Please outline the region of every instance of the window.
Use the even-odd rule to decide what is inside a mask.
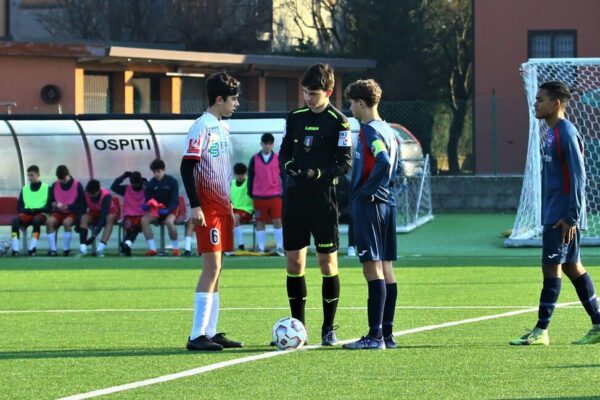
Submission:
[[[86,72],[84,76],[84,113],[94,113],[105,114],[111,112],[111,89],[110,76],[107,74]]]
[[[577,32],[574,30],[558,30],[554,31],[528,31],[528,52],[529,58],[568,58],[577,56]]]

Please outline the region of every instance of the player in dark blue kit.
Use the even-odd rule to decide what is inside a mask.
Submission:
[[[397,287],[392,262],[397,259],[396,250],[396,212],[393,186],[396,174],[398,159],[398,145],[391,127],[381,119],[378,113],[378,105],[383,91],[373,79],[355,81],[346,88],[345,95],[349,101],[352,113],[361,123],[360,132],[355,152],[351,186],[351,213],[354,224],[354,237],[360,262],[363,266],[363,272],[368,284],[368,315],[369,333],[357,341],[342,346],[347,349],[383,349],[396,347],[392,329],[397,292]]]
[[[548,127],[543,143],[542,156],[543,171],[542,176],[542,213],[543,235],[542,269],[544,277],[539,306],[538,321],[533,330],[520,337],[510,341],[511,345],[549,345],[548,326],[560,293],[561,285],[561,269],[573,284],[580,299],[592,322],[592,329],[582,338],[572,344],[592,344],[600,342],[600,313],[593,282],[580,261],[580,231],[587,228],[585,193],[586,177],[583,154],[584,152],[583,139],[573,124],[564,117],[566,104],[571,96],[569,89],[564,83],[557,81],[548,81],[540,86],[536,96],[535,109],[536,118],[545,120]]]

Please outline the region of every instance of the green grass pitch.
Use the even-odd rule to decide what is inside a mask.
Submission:
[[[221,316],[218,329],[247,344],[243,349],[213,353],[190,353],[183,348],[191,325],[193,292],[200,268],[200,258],[135,258],[110,257],[100,259],[1,257],[0,264],[0,399],[54,399],[154,378],[226,361],[276,351],[268,346],[273,322],[289,314],[285,286],[284,259],[275,257],[227,257],[221,280]],[[589,330],[589,319],[580,304],[557,309],[550,328],[551,346],[515,348],[508,345],[508,340],[534,325],[537,313],[531,312],[406,334],[398,337],[398,349],[381,351],[346,351],[339,348],[315,348],[237,364],[208,372],[102,396],[108,399],[439,399],[577,399],[600,398],[600,346],[574,346],[569,343]],[[501,232],[512,225],[513,215],[442,215],[413,233],[398,236],[400,258],[396,269],[399,286],[395,332],[521,310],[537,304],[541,280],[539,268],[540,249],[503,249]],[[337,319],[339,340],[356,338],[367,332],[366,285],[357,259],[340,256],[342,294]],[[312,345],[317,343],[322,318],[319,274],[314,256],[310,256],[308,272],[307,328]],[[583,262],[600,288],[600,249],[583,248]],[[577,295],[566,278],[559,303],[577,302]]]

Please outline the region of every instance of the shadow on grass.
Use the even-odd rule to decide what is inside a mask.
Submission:
[[[188,351],[183,347],[179,347],[147,349],[130,348],[118,349],[90,349],[56,350],[24,351],[0,352],[0,360],[46,359],[71,358],[92,358],[115,357],[136,357],[159,356],[176,356],[187,355],[192,356],[197,355],[212,355],[215,357],[225,354],[259,354],[269,350],[274,351],[272,347],[266,345],[262,346],[257,346],[247,347],[240,349],[230,349],[223,351]]]
[[[592,368],[600,368],[600,364],[583,364],[579,365],[572,365],[556,366],[550,368],[561,369],[573,369]],[[598,397],[599,399],[600,397],[600,396]]]
[[[585,400],[600,399],[600,396],[594,396],[596,395],[592,396],[582,396],[566,397],[560,396],[562,397],[546,397],[526,398],[522,397],[506,398],[499,398],[499,400]]]

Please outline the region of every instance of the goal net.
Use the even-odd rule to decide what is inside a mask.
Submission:
[[[432,220],[433,217],[430,179],[429,154],[423,158],[411,159],[400,159],[404,173],[398,176],[396,185],[397,215],[397,225],[396,229],[397,233],[407,233]],[[406,171],[412,171],[407,175]]]
[[[581,244],[600,245],[600,59],[575,59],[533,59],[521,65],[521,73],[527,98],[529,113],[529,132],[528,151],[518,211],[511,236],[505,241],[505,245],[512,247],[541,245],[541,171],[542,167],[541,154],[542,143],[547,127],[543,120],[536,119],[533,107],[539,84],[549,80],[560,80],[568,85],[573,95],[566,109],[566,116],[577,128],[583,137],[585,145],[585,161],[587,177],[586,195],[588,219],[588,230],[582,233]]]

